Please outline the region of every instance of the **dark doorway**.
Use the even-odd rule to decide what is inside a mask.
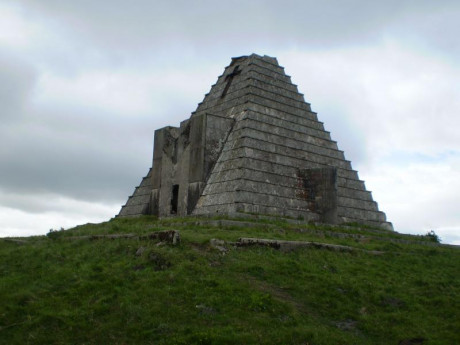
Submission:
[[[173,185],[172,189],[171,206],[171,214],[177,214],[178,206],[178,199],[179,185]]]

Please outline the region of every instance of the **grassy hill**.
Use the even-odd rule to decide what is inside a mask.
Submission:
[[[116,219],[100,224],[88,224],[64,231],[51,232],[46,236],[17,239],[0,239],[0,344],[316,344],[460,344],[460,249],[433,243],[433,236],[410,236],[370,228],[321,226],[308,225],[292,220],[251,218],[238,220],[192,218],[158,219],[149,217],[131,219]],[[238,240],[243,237],[309,242],[311,246],[290,250],[275,246],[240,246]],[[180,231],[180,243],[173,244],[147,234],[171,229]],[[343,247],[325,247],[318,243],[336,244]],[[126,236],[97,236],[111,234]]]

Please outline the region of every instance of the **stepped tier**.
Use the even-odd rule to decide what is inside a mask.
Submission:
[[[118,216],[122,217],[131,216],[136,216],[150,213],[149,207],[150,205],[150,199],[152,187],[152,183],[151,174],[152,169],[149,169],[148,173],[142,180],[139,186],[135,188],[133,195],[129,197],[125,205],[123,205],[118,215]]]

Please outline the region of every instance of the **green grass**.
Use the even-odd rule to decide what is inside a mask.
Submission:
[[[158,219],[150,217],[132,219],[117,219],[97,225],[91,224],[53,233],[48,236],[28,238],[26,245],[0,239],[0,344],[322,344],[396,344],[403,339],[420,337],[426,339],[424,344],[460,344],[460,250],[442,246],[398,243],[375,239],[338,238],[314,232],[302,232],[298,229],[320,230],[377,237],[430,242],[427,238],[387,233],[377,234],[370,229],[313,227],[294,225],[278,219],[256,221],[253,228],[196,226],[190,218]],[[386,251],[383,255],[371,255],[364,252],[345,253],[318,249],[304,249],[288,252],[263,247],[237,248],[229,246],[225,255],[208,245],[211,237],[235,242],[240,237],[255,237],[275,239],[312,241],[341,244],[364,249]],[[182,244],[157,246],[156,242],[136,239],[96,240],[66,238],[94,234],[134,233],[143,234],[166,229],[178,229],[181,233]],[[140,246],[146,248],[141,255],[135,255]]]

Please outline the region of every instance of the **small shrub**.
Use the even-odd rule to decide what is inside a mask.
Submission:
[[[431,230],[427,232],[425,236],[426,237],[431,241],[434,242],[439,243],[441,242],[441,238],[436,234],[434,230]]]
[[[58,230],[50,229],[46,236],[51,239],[55,239],[59,238],[64,230],[64,228],[62,227]]]

